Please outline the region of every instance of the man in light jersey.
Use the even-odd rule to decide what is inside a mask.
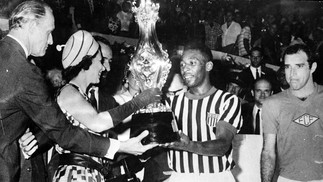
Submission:
[[[271,182],[276,170],[278,173],[278,182],[323,182],[323,114],[322,110],[323,106],[323,87],[314,82],[312,74],[317,69],[317,63],[313,60],[313,55],[308,47],[302,44],[297,44],[287,47],[283,55],[286,80],[290,86],[287,90],[283,91],[268,98],[264,101],[262,110],[263,124],[264,144],[261,157],[261,174],[262,182]],[[275,169],[277,165],[280,169]]]

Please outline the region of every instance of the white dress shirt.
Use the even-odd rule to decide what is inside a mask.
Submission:
[[[252,66],[250,66],[250,69],[255,80],[257,78],[256,73],[258,69],[259,77],[260,79],[261,75],[261,66],[260,66],[257,68],[256,68]]]

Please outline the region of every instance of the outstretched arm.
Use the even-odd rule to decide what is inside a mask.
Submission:
[[[140,155],[147,151],[148,150],[157,146],[159,144],[151,143],[147,145],[142,145],[141,140],[149,134],[149,132],[144,130],[141,134],[136,137],[134,137],[122,142],[120,142],[120,145],[117,152],[124,153],[135,155]],[[35,136],[30,130],[29,128],[28,128],[25,133],[19,140],[19,144],[22,152],[25,158],[26,159],[30,159],[29,158],[38,154],[36,151],[38,151],[39,145],[38,141]],[[115,152],[110,153],[108,152],[106,156],[108,158],[112,159],[114,156]]]
[[[73,87],[66,85],[62,90],[57,100],[58,103],[61,109],[65,110],[78,121],[93,131],[97,132],[101,132],[110,129],[137,110],[149,104],[160,100],[161,96],[161,92],[158,88],[152,89],[148,89],[144,91],[135,98],[128,102],[122,105],[107,111],[98,113],[86,99]]]
[[[274,174],[276,162],[276,134],[264,134],[263,143],[263,147],[261,155],[261,178],[262,182],[271,182]]]

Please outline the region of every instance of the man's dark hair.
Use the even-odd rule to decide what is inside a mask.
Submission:
[[[196,50],[200,51],[202,55],[205,59],[204,60],[205,62],[212,61],[213,59],[212,53],[210,49],[210,47],[209,49],[206,45],[196,42],[192,42],[194,43],[190,43],[185,46],[184,51],[189,50]]]
[[[36,20],[37,21],[43,18],[46,14],[46,8],[51,9],[46,3],[39,1],[25,1],[17,6],[12,12],[9,19],[9,30],[17,28],[22,27],[22,25],[30,21]]]
[[[251,47],[250,54],[251,57],[251,53],[254,51],[258,51],[261,55],[262,57],[263,55],[263,53],[262,48],[258,47],[253,47],[252,49]]]
[[[291,45],[287,47],[283,54],[282,58],[284,59],[286,55],[289,55],[299,53],[301,51],[302,51],[306,54],[308,58],[307,60],[309,64],[310,69],[313,63],[314,61],[315,63],[315,57],[313,53],[309,47],[307,45],[303,44],[293,44],[295,45]]]

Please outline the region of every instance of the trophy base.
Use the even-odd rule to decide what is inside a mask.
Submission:
[[[142,144],[147,144],[152,143],[152,142],[161,144],[166,143],[172,142],[178,140],[179,138],[177,131],[173,127],[172,123],[174,119],[173,116],[172,112],[158,112],[154,113],[140,113],[132,115],[130,135],[132,137],[137,136],[142,132],[145,130],[149,130],[149,135],[145,137],[142,141]]]

